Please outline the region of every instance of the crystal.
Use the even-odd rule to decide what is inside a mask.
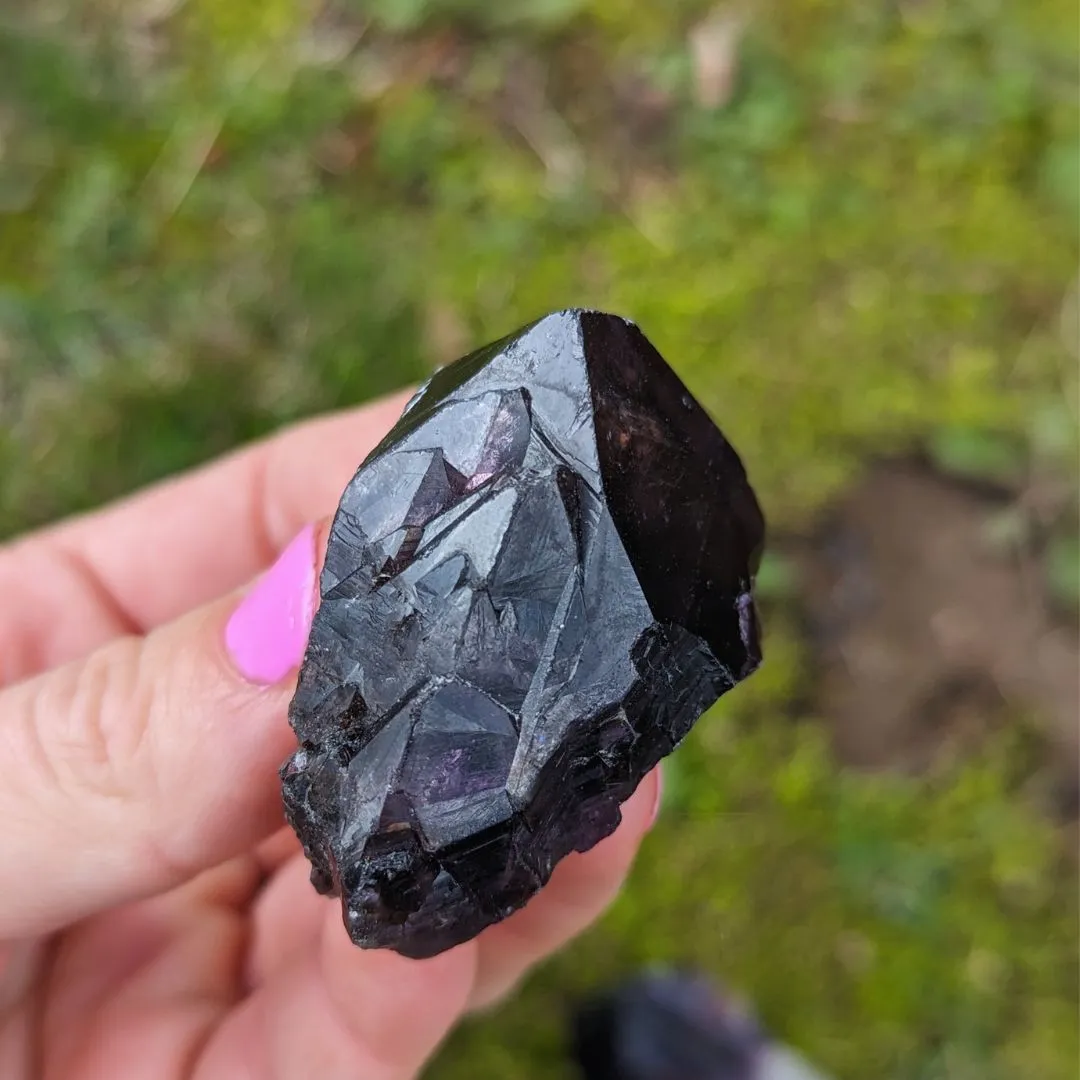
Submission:
[[[351,940],[421,959],[457,945],[524,905],[568,852],[588,850],[618,825],[621,805],[646,773],[682,739],[703,711],[760,664],[758,625],[751,589],[763,541],[764,521],[737,454],[639,329],[617,316],[571,309],[549,316],[436,372],[345,489],[332,526],[313,626],[289,716],[300,746],[281,769],[286,815],[305,847],[317,890],[339,896]]]

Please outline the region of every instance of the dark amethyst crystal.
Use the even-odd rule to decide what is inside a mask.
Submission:
[[[437,372],[360,468],[342,498],[331,532],[316,616],[289,716],[301,746],[282,769],[285,810],[311,861],[316,889],[341,895],[347,929],[355,943],[426,958],[461,942],[520,907],[547,881],[555,864],[572,850],[585,851],[616,828],[622,803],[648,771],[682,739],[702,712],[760,663],[757,620],[750,590],[763,539],[763,519],[736,453],[641,332],[621,317],[575,310],[554,314]]]

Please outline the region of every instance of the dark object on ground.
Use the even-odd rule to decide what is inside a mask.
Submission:
[[[584,1080],[825,1080],[800,1059],[771,1040],[747,1011],[721,994],[705,977],[696,974],[646,974],[584,1004],[573,1017],[573,1053]]]
[[[441,370],[413,400],[396,426],[363,464],[341,498],[321,579],[321,600],[289,716],[301,746],[282,769],[285,810],[312,863],[315,888],[342,896],[345,925],[355,943],[425,958],[458,944],[522,906],[548,879],[555,864],[571,851],[586,851],[617,827],[620,804],[716,699],[759,666],[758,623],[750,590],[763,542],[763,519],[736,453],[641,332],[622,318],[571,310],[554,314]]]

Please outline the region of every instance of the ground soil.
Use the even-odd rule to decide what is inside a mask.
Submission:
[[[1075,819],[1080,788],[1080,702],[1080,649],[1074,620],[1048,607],[1036,560],[989,545],[987,525],[1001,504],[983,493],[946,479],[915,463],[879,463],[829,514],[813,541],[797,555],[820,677],[818,708],[833,725],[837,753],[857,766],[924,769],[944,754],[970,751],[997,726],[1012,722],[1030,724],[1036,745],[1034,766],[1047,780],[1044,793],[1054,813]]]

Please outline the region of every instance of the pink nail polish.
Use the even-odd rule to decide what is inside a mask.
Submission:
[[[282,679],[299,665],[304,653],[314,611],[316,580],[315,529],[309,524],[292,540],[273,565],[255,584],[230,617],[225,630],[226,646],[237,668],[246,679],[259,684],[272,684]]]
[[[650,812],[650,815],[647,828],[651,828],[655,823],[662,807],[663,785],[663,772],[661,767],[657,766],[655,771],[656,773],[654,802]]]

